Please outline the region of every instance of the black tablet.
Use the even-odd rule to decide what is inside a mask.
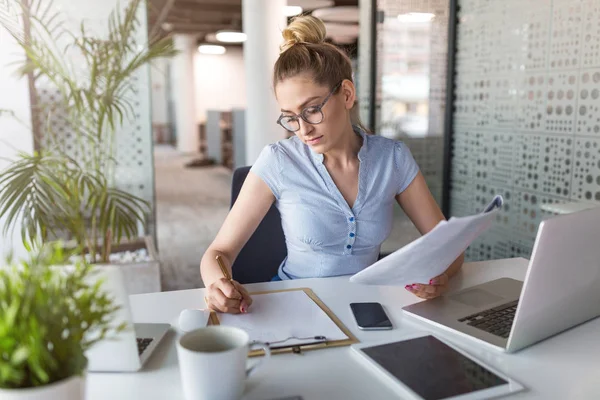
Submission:
[[[394,342],[376,345],[368,344],[362,344],[351,346],[371,367],[373,367],[394,384],[405,394],[421,400],[441,400],[452,399],[461,400],[484,399],[512,393],[523,390],[523,386],[513,380],[485,365],[466,353],[430,334],[422,334]]]

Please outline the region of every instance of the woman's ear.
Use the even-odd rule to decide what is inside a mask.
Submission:
[[[346,79],[341,83],[341,92],[343,96],[343,99],[346,109],[351,110],[355,102],[356,96],[356,92],[354,84],[350,80]]]

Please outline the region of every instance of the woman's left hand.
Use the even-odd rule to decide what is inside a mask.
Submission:
[[[419,284],[406,285],[405,288],[412,293],[421,298],[426,299],[431,299],[439,296],[443,294],[447,289],[449,278],[445,272],[440,275],[431,279],[429,285]]]

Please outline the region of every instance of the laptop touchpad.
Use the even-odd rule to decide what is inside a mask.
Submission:
[[[472,307],[481,307],[497,302],[504,298],[481,289],[472,289],[453,295],[449,296],[450,299]]]

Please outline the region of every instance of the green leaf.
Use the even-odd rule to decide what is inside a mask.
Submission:
[[[23,346],[21,346],[12,354],[11,361],[10,361],[13,366],[18,366],[24,362],[28,357],[30,353],[27,347]]]

